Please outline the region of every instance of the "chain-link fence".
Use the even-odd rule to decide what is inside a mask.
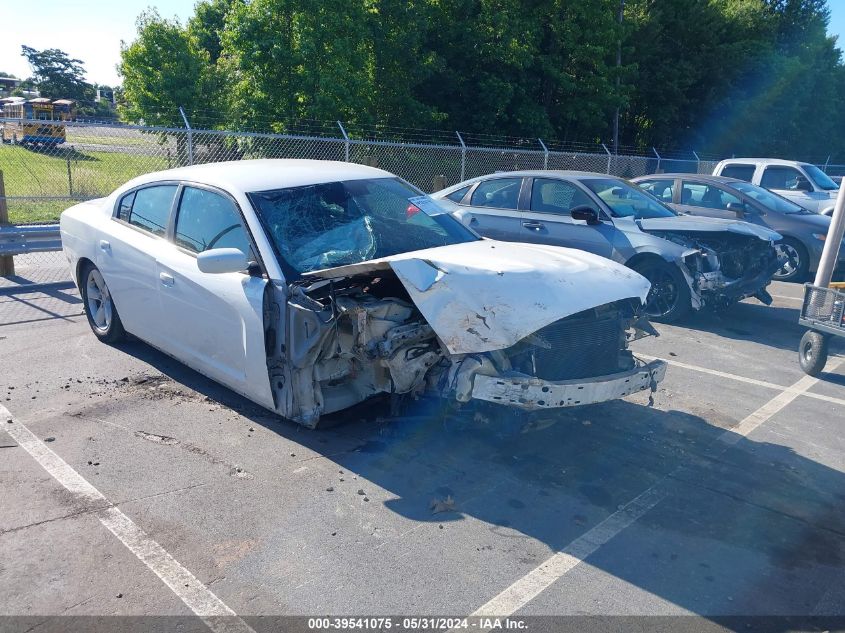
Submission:
[[[183,165],[255,158],[300,158],[347,161],[376,166],[403,177],[428,193],[466,179],[494,172],[527,169],[561,169],[607,173],[629,178],[657,172],[711,173],[718,158],[702,159],[697,153],[663,155],[654,149],[647,153],[626,148],[615,154],[604,145],[570,144],[535,139],[503,139],[490,136],[471,136],[455,133],[432,135],[435,141],[403,142],[347,131],[339,121],[333,134],[278,134],[180,128],[162,128],[115,124],[0,119],[3,142],[0,152],[0,224],[31,224],[56,222],[61,211],[76,202],[104,196],[133,177],[146,173]],[[54,254],[27,255],[35,267],[40,259],[55,264]],[[845,173],[844,166],[823,165],[831,173]]]

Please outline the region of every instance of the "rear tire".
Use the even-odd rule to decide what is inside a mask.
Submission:
[[[776,271],[772,278],[773,280],[788,282],[803,282],[807,277],[809,270],[809,258],[807,250],[802,243],[792,237],[787,237],[775,246],[778,256],[785,256],[789,259],[781,268]]]
[[[799,363],[803,371],[808,375],[815,377],[822,373],[826,364],[828,356],[828,337],[818,332],[809,329],[802,337],[799,346]]]
[[[666,323],[676,322],[687,316],[692,309],[690,288],[684,276],[678,267],[661,260],[649,259],[634,264],[631,268],[646,278],[652,285],[646,300],[645,312],[651,320]]]
[[[126,334],[107,285],[100,271],[95,265],[88,263],[82,267],[80,275],[80,285],[85,313],[90,326],[96,337],[104,343],[111,344],[125,340]]]

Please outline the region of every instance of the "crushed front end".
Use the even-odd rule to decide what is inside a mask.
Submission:
[[[748,297],[755,297],[767,306],[772,300],[766,289],[780,264],[774,242],[753,236],[727,232],[665,232],[652,232],[665,239],[694,250],[684,257],[681,268],[691,288],[694,307],[725,307]]]
[[[460,402],[482,400],[530,411],[534,410],[586,405],[624,397],[638,391],[653,390],[665,376],[666,364],[662,361],[647,363],[637,360],[628,348],[629,341],[656,333],[644,319],[637,317],[637,306],[633,300],[623,300],[593,308],[561,319],[526,337],[508,349],[453,358],[440,389]]]

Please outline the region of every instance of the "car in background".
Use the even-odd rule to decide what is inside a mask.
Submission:
[[[808,211],[795,203],[768,190],[745,181],[726,177],[680,173],[666,173],[640,177],[632,180],[643,189],[682,213],[693,215],[729,219],[736,218],[777,231],[784,239],[775,245],[781,258],[781,266],[773,276],[776,280],[800,282],[806,280],[808,274],[817,270],[822,251],[832,218]],[[841,249],[837,269],[845,269],[845,249]]]
[[[761,158],[734,158],[718,162],[712,174],[746,181],[770,190],[792,201],[810,211],[829,216],[832,214],[839,186],[817,166],[809,163],[788,160]]]
[[[314,428],[323,414],[342,410],[380,393],[406,399],[427,391],[461,403],[479,401],[525,410],[544,410],[606,401],[657,386],[667,369],[663,361],[641,362],[627,348],[628,340],[655,332],[639,313],[650,288],[646,278],[598,256],[570,249],[482,240],[413,186],[385,171],[352,163],[311,160],[247,160],[184,167],[137,177],[104,198],[77,204],[60,215],[62,243],[92,331],[103,342],[116,342],[128,332],[284,417]]]
[[[667,322],[677,321],[691,311],[706,307],[724,307],[752,295],[767,304],[772,301],[765,289],[779,265],[774,243],[781,238],[776,232],[735,219],[694,218],[680,215],[630,182],[609,175],[583,172],[539,170],[491,174],[454,185],[432,195],[466,226],[488,238],[578,248],[622,263],[646,277],[652,284],[645,309],[650,318]]]

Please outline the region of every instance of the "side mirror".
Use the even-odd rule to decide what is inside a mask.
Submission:
[[[744,217],[748,211],[748,207],[744,203],[738,202],[729,202],[726,207],[728,211],[732,211],[740,218]]]
[[[574,207],[570,210],[570,214],[573,219],[586,221],[588,225],[596,225],[601,223],[596,209],[587,205],[582,205]]]
[[[249,263],[245,254],[238,249],[232,248],[218,248],[205,251],[197,255],[197,264],[200,271],[204,273],[217,274],[236,272],[247,270]]]
[[[800,177],[797,179],[796,190],[808,192],[812,192],[813,190],[812,184],[810,183],[808,179],[803,177]]]

